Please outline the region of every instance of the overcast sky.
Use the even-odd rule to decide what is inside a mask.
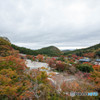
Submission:
[[[71,49],[82,48],[90,46],[95,44],[100,43],[100,0],[0,0],[0,36],[5,36],[9,38],[11,42],[19,46],[22,46],[27,47],[33,49],[39,49],[39,48],[48,46],[52,45],[56,46],[60,49]]]

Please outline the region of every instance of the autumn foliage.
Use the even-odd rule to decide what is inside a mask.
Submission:
[[[37,57],[35,57],[39,60],[38,61],[42,62],[43,60],[43,55],[39,55],[41,54],[37,55]]]
[[[98,91],[100,94],[100,65],[95,65],[93,66],[94,72],[92,72],[90,77],[89,78],[91,81],[95,83],[95,87],[94,87],[96,91]]]
[[[55,66],[56,70],[60,71],[64,71],[66,68],[66,64],[65,63],[61,61],[57,61],[56,64],[56,68]]]
[[[25,65],[25,61],[19,57],[12,56],[9,56],[5,57],[0,57],[0,99],[2,100],[6,99],[13,100],[24,100],[29,99],[27,100],[31,99],[36,100],[41,98],[45,98],[43,99],[48,100],[48,98],[58,98],[58,96],[56,92],[50,84],[49,86],[49,80],[47,79],[48,77],[46,72],[45,71],[41,71],[38,69],[28,70],[27,66]],[[55,94],[54,96],[52,95]]]
[[[24,69],[27,68],[25,64],[25,61],[22,59],[18,58],[14,56],[8,56],[6,57],[0,57],[0,70],[5,69],[7,69],[12,68],[10,69],[15,70],[19,73],[21,73],[26,70]]]
[[[85,57],[94,58],[95,54],[96,53],[90,52],[89,53],[85,53],[83,56]]]
[[[91,73],[91,75],[90,80],[95,83],[95,87],[94,85],[95,90],[99,92],[100,94],[100,72],[99,71],[95,71]]]
[[[12,50],[11,43],[8,41],[0,37],[0,55],[3,56],[8,56],[9,55],[9,51]]]
[[[5,98],[14,99],[12,98],[17,98],[19,94],[19,90],[24,91],[22,90],[26,90],[23,88],[23,78],[22,73],[23,75],[26,68],[27,68],[24,61],[19,58],[17,58],[14,56],[8,56],[6,57],[0,57],[0,96],[1,94],[0,98],[4,98],[4,95],[6,95]]]
[[[100,65],[95,65],[94,64],[93,69],[100,72]]]
[[[75,55],[71,55],[69,59],[66,60],[64,55],[59,57],[61,58],[57,59],[49,57],[48,58],[44,60],[44,56],[39,54],[37,57],[36,57],[32,55],[21,56],[19,53],[20,52],[15,50],[11,47],[11,43],[8,41],[1,38],[0,39],[0,100],[64,100],[66,99],[66,95],[64,93],[73,91],[80,92],[87,92],[95,90],[99,92],[100,92],[100,65],[94,65],[90,63],[85,63],[81,64],[77,63],[75,65],[75,61],[81,58]],[[62,81],[62,79],[63,78],[65,79],[66,77],[65,76],[60,74],[62,76],[61,79],[61,80],[60,79],[59,75],[57,76],[59,77],[58,79],[63,82],[61,83],[57,83],[58,86],[55,85],[55,86],[51,84],[52,82],[48,79],[52,78],[53,80],[52,76],[56,76],[55,72],[48,75],[47,72],[43,71],[44,70],[40,71],[40,69],[35,69],[29,70],[31,69],[27,67],[26,64],[25,59],[26,59],[30,59],[33,61],[37,60],[38,61],[42,62],[46,61],[49,65],[51,67],[52,71],[58,71],[63,74],[63,72],[64,72],[68,74],[69,71],[71,75],[72,73],[78,78],[75,78],[75,81],[68,81],[68,80]],[[94,57],[94,54],[92,53],[86,53],[88,54],[84,54],[84,56]],[[87,82],[85,80],[88,80],[93,83],[92,86],[89,82],[87,85]],[[75,74],[77,71],[78,68],[79,73]],[[84,81],[79,82],[79,79],[83,80]],[[78,96],[75,100],[79,100]],[[93,99],[85,99],[88,100],[95,100]],[[43,69],[45,69],[45,67],[40,68]],[[59,87],[61,91],[58,91]],[[24,59],[23,57],[25,57],[26,58]]]

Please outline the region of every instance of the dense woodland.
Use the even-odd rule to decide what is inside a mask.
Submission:
[[[12,43],[12,47],[16,50],[19,50],[19,52],[24,54],[35,55],[42,54],[50,56],[58,56],[62,54],[62,52],[57,48],[53,46],[46,47],[38,50],[33,50],[22,47],[17,46],[13,44]]]
[[[84,49],[79,49],[71,51],[64,52],[64,55],[75,54],[78,56],[82,56],[86,53],[95,53],[96,55],[94,56],[99,56],[100,58],[100,44],[98,44]]]
[[[16,50],[19,50],[20,53],[31,55],[37,55],[38,54],[37,51],[29,49],[24,47],[20,47],[13,44],[10,45]]]

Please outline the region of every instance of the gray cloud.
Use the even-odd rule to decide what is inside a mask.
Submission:
[[[16,44],[20,46],[23,46],[34,49],[38,49],[45,46],[55,45],[61,49],[81,48],[90,46],[96,44],[100,42],[100,12],[100,0],[52,0],[0,0],[0,35],[3,36],[7,36],[11,41],[11,42]]]

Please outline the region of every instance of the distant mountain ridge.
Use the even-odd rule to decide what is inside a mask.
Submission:
[[[100,43],[90,47],[83,49],[79,49],[71,51],[73,50],[66,50],[62,51],[57,48],[58,47],[52,46],[46,47],[36,50],[32,50],[24,47],[20,47],[13,44],[11,44],[10,40],[8,38],[4,37],[0,37],[0,48],[1,52],[0,50],[0,55],[9,55],[9,52],[11,48],[14,48],[15,50],[19,50],[20,53],[31,55],[35,55],[42,54],[50,56],[59,56],[65,54],[63,55],[74,54],[81,56],[85,53],[89,53],[90,52],[95,53],[96,51],[96,54],[100,56]]]
[[[63,53],[68,52],[73,50],[62,50]]]
[[[58,56],[62,54],[62,53],[57,47],[53,46],[46,47],[41,49],[36,50],[32,50],[24,47],[20,47],[13,44],[12,43],[12,47],[16,50],[19,50],[20,54],[21,53],[32,55],[35,55],[42,54],[50,56]]]
[[[0,37],[0,55],[5,54],[7,55],[9,50],[10,51],[11,48],[15,49],[15,50],[19,50],[19,52],[24,54],[28,54],[28,55],[38,55],[38,54],[44,54],[44,55],[48,55],[48,56],[58,56],[62,54],[62,52],[57,47],[53,46],[46,47],[41,49],[38,49],[38,50],[32,50],[24,47],[20,47],[13,44],[11,44],[10,40],[7,37]],[[7,53],[7,54],[6,53]]]
[[[100,43],[98,44],[97,44],[93,46],[87,47],[89,48],[79,49],[71,51],[64,52],[64,55],[72,54],[81,55],[85,53],[94,52],[100,49]]]

